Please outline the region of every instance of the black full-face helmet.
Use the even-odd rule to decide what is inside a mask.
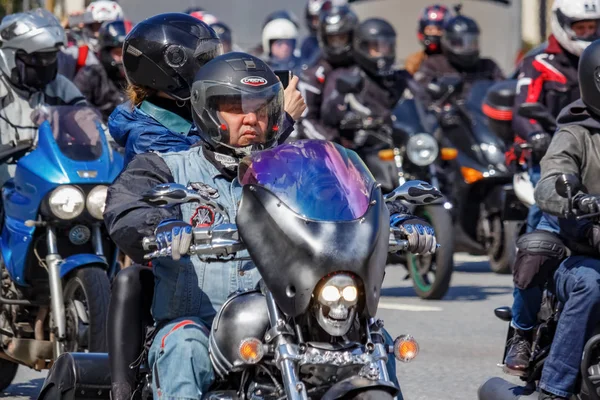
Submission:
[[[453,64],[463,68],[470,68],[477,64],[480,58],[480,49],[479,44],[480,30],[476,21],[463,15],[458,15],[447,22],[442,39],[442,49],[449,61]]]
[[[396,33],[392,25],[383,19],[375,18],[371,18],[366,20],[359,24],[354,33],[353,44],[354,55],[356,61],[365,71],[374,76],[379,77],[385,77],[389,75],[393,72],[393,68],[396,58],[395,47],[396,49]]]
[[[588,109],[589,108],[596,117],[600,118],[600,39],[588,45],[580,57],[578,71],[578,76],[581,95],[581,99]]]
[[[217,57],[203,66],[196,75],[192,84],[191,101],[193,118],[204,140],[216,150],[226,150],[236,156],[243,157],[253,152],[276,146],[284,114],[283,87],[278,78],[265,62],[258,58],[249,54],[240,52],[232,52]],[[239,114],[255,114],[258,121],[263,118],[267,128],[248,146],[238,147],[230,143],[231,134],[230,128],[221,114],[225,112]]]
[[[321,14],[319,27],[317,33],[320,47],[326,59],[335,64],[349,63],[352,58],[352,43],[353,33],[359,23],[357,15],[346,5],[333,7],[330,11],[326,11]]]
[[[103,23],[98,33],[98,38],[99,58],[108,75],[112,79],[124,79],[125,75],[122,60],[117,60],[112,56],[111,51],[116,48],[122,48],[127,33],[127,29],[124,21],[120,20],[115,21],[108,21]]]
[[[205,23],[192,16],[181,13],[164,13],[147,19],[137,24],[127,36],[123,46],[123,62],[127,78],[130,83],[163,92],[178,100],[187,100],[190,96],[190,86],[197,71],[206,63],[222,53],[222,45],[215,31]]]

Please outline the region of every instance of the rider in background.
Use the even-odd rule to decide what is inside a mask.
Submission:
[[[297,26],[289,19],[283,17],[279,17],[267,22],[263,28],[262,34],[263,58],[273,70],[293,70],[300,67],[300,59],[294,55],[299,35]]]
[[[415,80],[424,87],[431,82],[447,76],[461,77],[464,83],[462,94],[463,98],[468,94],[473,83],[479,80],[491,80],[495,81],[504,80],[504,75],[500,68],[492,59],[480,57],[480,29],[475,20],[460,14],[460,8],[456,7],[457,14],[446,23],[441,41],[442,53],[433,55],[424,60],[419,69],[414,75]]]
[[[53,106],[86,104],[85,99],[74,84],[58,73],[58,54],[60,49],[66,42],[66,35],[57,18],[46,10],[37,9],[28,12],[12,14],[4,17],[0,24],[0,37],[2,37],[2,46],[0,50],[0,96],[3,106],[0,110],[0,143],[4,144],[27,140],[35,140],[38,127],[31,120],[32,111],[39,105],[45,104]],[[0,171],[0,181],[4,182],[14,171],[14,166],[3,165]]]
[[[318,38],[318,29],[321,13],[325,12],[331,9],[333,5],[331,0],[308,0],[305,9],[305,21],[309,34],[303,41],[300,47],[300,57],[303,64],[311,66],[316,62],[319,57],[320,48]]]
[[[106,120],[116,107],[125,100],[125,90],[127,83],[123,66],[123,58],[122,47],[127,33],[124,21],[118,19],[117,21],[105,22],[99,30],[98,43],[99,51],[97,55],[101,63],[88,66],[81,69],[74,78],[74,82],[86,97],[89,103],[100,110]]]
[[[418,71],[423,61],[429,56],[435,54],[440,54],[442,51],[441,42],[444,26],[452,16],[447,6],[437,4],[426,7],[423,11],[419,20],[418,31],[418,39],[425,49],[414,53],[407,58],[405,62],[405,68],[412,76]]]
[[[538,102],[544,105],[550,115],[556,118],[566,105],[580,98],[578,70],[580,62],[580,56],[586,47],[600,36],[600,2],[583,0],[555,0],[551,20],[552,34],[549,38],[547,48],[542,52],[525,58],[521,66],[513,115],[513,127],[517,135],[516,140],[517,144],[526,142],[532,136],[541,133],[548,135],[548,140],[532,150],[532,167],[528,170],[531,183],[536,186],[541,176],[540,162],[546,151],[550,137],[555,132],[544,132],[538,123],[518,115],[517,110],[522,103]],[[505,361],[506,367],[518,373],[528,368],[531,351],[531,339],[541,305],[544,285],[546,280],[540,268],[537,253],[523,245],[519,247],[513,273],[515,286],[513,294],[514,300],[512,308],[513,317],[511,323],[515,330]],[[527,233],[540,228],[540,222],[545,220],[539,207],[535,204],[530,207],[527,222]],[[513,150],[507,154],[507,162],[515,162],[517,158]],[[528,240],[529,234],[519,239],[524,243]],[[533,241],[537,240],[533,231]]]
[[[353,34],[359,23],[358,18],[348,6],[335,7],[322,13],[317,35],[321,50],[320,55],[314,66],[302,71],[300,76],[301,80],[298,86],[304,95],[307,105],[307,112],[301,121],[300,128],[300,135],[306,138],[316,139],[335,140],[339,137],[337,129],[324,125],[321,120],[321,109],[323,98],[328,96],[323,92],[328,75],[336,69],[350,67],[355,64],[352,52]]]

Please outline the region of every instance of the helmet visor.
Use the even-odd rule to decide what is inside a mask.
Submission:
[[[442,42],[447,49],[452,53],[462,55],[470,55],[479,52],[479,34],[473,33],[463,33],[459,35],[453,34],[448,34],[443,37]]]
[[[359,50],[367,57],[373,59],[384,57],[395,57],[395,52],[396,42],[395,37],[381,37],[383,38],[371,39],[362,41],[359,46]]]
[[[215,126],[219,129],[210,130],[211,139],[215,142],[228,147],[235,148],[264,145],[260,147],[269,147],[275,142],[280,133],[280,127],[283,120],[283,88],[280,82],[260,90],[253,89],[258,86],[267,82],[261,77],[245,77],[244,83],[254,88],[249,90],[215,81],[203,81],[195,84],[192,99],[192,104],[195,114],[205,121],[205,126]]]
[[[326,45],[332,49],[343,49],[347,48],[350,44],[350,33],[339,33],[335,34],[330,34],[326,35]]]
[[[17,56],[24,64],[36,67],[45,67],[50,66],[56,64],[58,55],[58,51],[54,51],[36,52],[28,54],[23,51],[18,51]]]

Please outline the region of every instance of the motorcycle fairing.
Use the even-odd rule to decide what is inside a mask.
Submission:
[[[266,285],[272,293],[277,304],[286,315],[294,317],[306,312],[316,286],[328,273],[349,272],[362,280],[365,304],[358,303],[363,316],[375,316],[379,300],[389,246],[389,213],[379,188],[373,188],[370,197],[371,203],[362,218],[346,221],[314,221],[294,212],[269,190],[256,185],[245,185],[236,221],[241,236]]]

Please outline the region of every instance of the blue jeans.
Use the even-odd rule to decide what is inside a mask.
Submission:
[[[584,346],[596,326],[600,321],[600,260],[581,256],[573,256],[566,259],[555,272],[554,277],[557,297],[564,305],[557,327],[550,353],[545,363],[540,382],[540,388],[558,396],[569,397],[574,393]]]
[[[533,204],[529,209],[527,219],[527,224],[526,231],[527,233],[531,232],[535,230],[542,217],[542,213],[541,209],[536,205],[538,204]],[[528,171],[531,182],[534,188],[537,184],[541,178],[541,169],[540,165],[533,165]]]
[[[215,378],[211,362],[209,358],[208,345],[209,328],[198,318],[179,318],[162,327],[157,334],[150,349],[148,360],[151,367],[153,376],[152,383],[154,398],[164,400],[200,400],[209,389]],[[396,375],[395,357],[389,354],[387,365],[389,375],[393,383],[400,387]],[[387,345],[393,345],[393,341],[388,332],[384,330],[384,334]],[[401,393],[397,396],[397,400],[404,400]]]

